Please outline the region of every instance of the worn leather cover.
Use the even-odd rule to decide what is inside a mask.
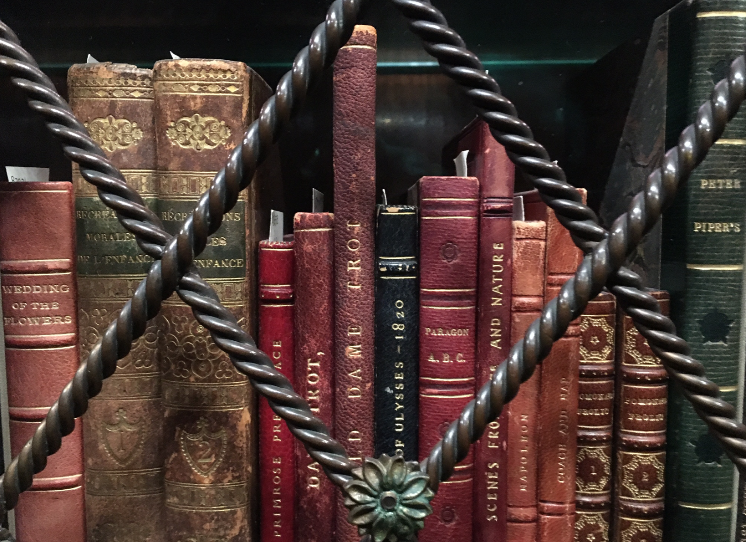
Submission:
[[[508,451],[505,466],[507,473],[507,517],[506,540],[510,542],[536,542],[538,514],[537,505],[537,439],[540,379],[540,370],[536,370],[529,380],[522,385],[517,395],[507,406]],[[513,226],[512,312],[511,345],[519,341],[523,336],[531,323],[539,316],[544,303],[544,273],[546,250],[546,223],[542,221],[514,221]]]
[[[580,330],[576,319],[571,324],[563,337],[557,341],[548,357],[542,362],[541,373],[538,446],[538,498],[539,526],[538,541],[543,542],[569,542],[574,540],[575,506],[575,473],[577,442],[578,377],[579,371]],[[580,250],[576,248],[568,232],[559,222],[554,212],[541,201],[536,190],[523,195],[526,220],[547,220],[547,251],[545,273],[545,303],[556,297],[565,281],[574,273],[582,258]],[[585,200],[585,191],[581,190]]]
[[[647,542],[661,542],[663,538],[663,522],[665,483],[666,412],[667,408],[667,373],[660,360],[652,351],[647,342],[638,332],[631,319],[620,310],[617,317],[616,365],[617,369],[614,432],[615,459],[614,464],[614,481],[612,542],[622,542],[644,538]],[[657,290],[649,292],[659,301],[663,314],[669,314],[669,293]]]
[[[163,384],[165,460],[166,533],[170,542],[216,538],[228,542],[253,540],[256,502],[256,398],[246,378],[234,369],[227,355],[213,344],[207,330],[195,322],[191,310],[174,295],[165,302],[158,319]],[[175,234],[233,148],[240,142],[247,123],[256,117],[258,108],[270,91],[265,82],[242,63],[218,60],[186,59],[157,62],[154,67],[155,113],[159,187],[158,211],[166,229]],[[248,189],[240,193],[235,207],[224,216],[220,229],[209,239],[206,249],[194,262],[204,278],[214,287],[224,305],[229,308],[247,331],[255,336],[256,312],[256,251],[258,240],[266,238],[269,222],[259,210],[269,210],[263,199],[263,177],[258,173]]]
[[[575,539],[579,542],[592,542],[602,539],[608,539],[611,516],[612,462],[612,427],[614,399],[614,369],[615,349],[616,299],[609,291],[603,291],[589,303],[580,320],[580,356],[578,398],[578,417],[576,479],[576,510]]]
[[[444,151],[451,160],[463,150],[468,150],[467,160],[468,174],[478,178],[480,185],[480,197],[477,341],[477,387],[486,382],[497,366],[507,358],[511,333],[511,295],[513,190],[515,170],[503,147],[492,137],[488,125],[477,116]],[[498,419],[491,423],[487,432],[475,446],[474,542],[486,542],[497,539],[505,539],[507,524],[507,470],[503,467],[507,460],[507,410]]]
[[[285,422],[272,411],[266,398],[259,397],[259,501],[260,541],[295,540],[295,460],[294,439]],[[269,356],[277,370],[294,383],[295,376],[294,313],[294,241],[272,242],[260,241],[258,257],[259,318],[258,347]]]
[[[421,243],[420,247],[421,277],[420,285],[419,432],[420,459],[425,458],[475,392],[476,323],[479,189],[478,179],[471,177],[423,177],[420,182]],[[432,504],[434,513],[425,519],[425,526],[419,536],[420,542],[433,542],[443,540],[470,540],[472,536],[473,510],[473,454],[471,450],[449,480],[441,483]]]
[[[333,87],[333,120],[335,284],[335,377],[336,383],[334,428],[336,437],[344,446],[353,462],[359,463],[374,452],[374,427],[372,414],[374,406],[374,295],[375,159],[376,30],[369,26],[356,26],[348,43],[340,49],[334,64]],[[356,529],[346,521],[347,511],[340,492],[338,499],[337,542],[356,542],[360,539]]]
[[[2,276],[2,301],[5,338],[11,454],[17,456],[56,400],[61,390],[73,376],[78,364],[78,345],[75,255],[74,241],[75,237],[73,191],[71,183],[55,182],[0,183],[0,272]],[[61,450],[49,458],[46,468],[35,476],[31,490],[21,495],[15,511],[18,542],[45,542],[58,539],[59,533],[64,532],[66,541],[82,542],[86,541],[83,468],[83,435],[80,421],[76,421],[75,430],[63,440]]]
[[[334,341],[334,280],[333,257],[334,252],[333,227],[334,216],[330,213],[297,213],[294,218],[296,302],[295,324],[296,342],[296,368],[295,391],[307,400],[314,414],[331,428],[334,414],[334,367],[333,363]],[[296,441],[297,474],[296,479],[297,508],[296,513],[296,542],[327,542],[333,539],[335,519],[335,487],[326,476],[318,462],[313,460],[300,442]]]
[[[133,535],[156,542],[164,542],[162,433],[163,414],[155,321],[150,321],[142,337],[135,342],[130,353],[117,363],[117,371],[104,382],[101,393],[89,403],[89,410],[83,418],[86,468],[86,515],[89,542],[102,542]],[[152,71],[125,64],[94,63],[73,65],[68,72],[68,86],[71,108],[115,166],[119,168],[128,184],[138,192],[149,207],[154,208],[157,194]],[[76,213],[80,347],[81,360],[87,359],[90,351],[144,276],[152,260],[139,249],[133,235],[125,231],[112,211],[100,201],[95,187],[82,178],[78,166],[73,165]],[[116,451],[116,440],[122,438],[122,446]]]
[[[409,206],[379,205],[377,213],[376,254],[375,401],[375,455],[402,453],[406,460],[418,460],[418,366],[419,338],[418,231],[417,208]]]

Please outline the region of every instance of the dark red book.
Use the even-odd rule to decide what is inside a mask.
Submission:
[[[271,358],[276,369],[294,383],[295,375],[294,312],[294,241],[270,242],[265,240],[259,243],[258,259],[259,315],[258,347]],[[295,464],[294,439],[285,422],[271,410],[266,398],[259,397],[259,476],[260,538],[262,542],[270,542],[274,540],[294,540],[295,498]]]
[[[477,178],[480,184],[480,195],[477,328],[477,387],[487,382],[498,365],[505,361],[509,351],[511,332],[512,231],[513,191],[515,170],[503,147],[493,138],[488,125],[478,117],[468,125],[444,151],[452,161],[460,151],[468,150],[467,160],[468,174]],[[504,540],[507,526],[507,411],[491,424],[475,447],[474,518],[474,542],[490,542],[494,540]]]
[[[333,70],[333,143],[335,219],[334,224],[335,308],[335,436],[345,448],[353,462],[361,464],[364,457],[372,457],[374,450],[374,387],[374,307],[375,150],[376,30],[369,26],[356,26],[350,39],[337,55]],[[337,501],[338,513],[336,524],[337,542],[359,542],[357,528],[346,522],[347,511],[340,491]]]
[[[467,403],[475,396],[477,271],[479,198],[479,182],[474,177],[424,177],[419,181],[421,224],[420,260],[421,264],[420,295],[420,386],[419,429],[420,459],[426,457]],[[432,502],[433,514],[425,518],[425,526],[419,536],[420,542],[439,542],[443,540],[471,540],[473,519],[473,455],[471,451],[449,480],[440,484],[439,490]]]
[[[579,358],[580,354],[580,332],[578,321],[574,320],[568,328],[564,336],[555,343],[551,352],[541,365],[540,401],[538,423],[538,542],[570,542],[574,541],[577,435]],[[581,252],[574,244],[569,233],[559,222],[554,212],[543,203],[536,192],[530,192],[524,197],[525,217],[530,220],[545,220],[547,224],[547,251],[545,273],[545,304],[557,296],[562,286],[572,275],[583,258]]]
[[[540,369],[537,369],[530,379],[522,385],[517,395],[507,406],[508,427],[507,482],[507,518],[506,541],[511,542],[536,542],[538,514],[537,503],[537,437],[539,406]],[[544,274],[546,251],[546,223],[542,221],[514,221],[513,260],[511,346],[521,339],[532,322],[539,317],[544,303]]]
[[[334,414],[334,367],[333,363],[334,341],[334,324],[333,215],[329,213],[297,213],[294,218],[296,302],[295,315],[296,347],[296,373],[295,388],[298,394],[306,399],[315,415],[331,428]],[[335,500],[336,488],[326,476],[318,462],[311,458],[301,443],[296,441],[297,470],[296,475],[296,542],[328,542],[333,540],[335,524]]]
[[[75,231],[73,189],[72,184],[63,182],[0,183],[0,265],[10,424],[11,454],[16,457],[35,431],[77,369],[79,360],[75,257]],[[59,539],[63,532],[65,541],[86,542],[86,533],[83,476],[83,446],[81,421],[77,419],[74,431],[63,439],[61,449],[49,458],[45,469],[35,476],[31,489],[21,495],[15,513],[18,542],[46,542]]]

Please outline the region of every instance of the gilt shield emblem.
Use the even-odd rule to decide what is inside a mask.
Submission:
[[[179,439],[181,451],[193,471],[199,475],[208,477],[218,468],[225,455],[227,446],[227,434],[224,428],[216,432],[209,432],[207,428],[207,420],[203,417],[197,422],[197,430],[194,434],[182,429]]]
[[[114,423],[103,423],[100,432],[101,440],[109,457],[122,467],[128,466],[140,453],[144,441],[145,433],[142,420],[131,421],[128,417],[125,409],[121,408],[117,410]]]

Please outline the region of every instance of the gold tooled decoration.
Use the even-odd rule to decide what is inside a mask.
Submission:
[[[579,513],[576,515],[575,530],[575,534],[574,538],[575,542],[609,542],[609,524],[604,518],[602,513]]]
[[[113,115],[109,115],[105,118],[96,118],[84,124],[92,139],[104,149],[110,152],[136,146],[143,136],[143,133],[136,123],[123,118],[118,120]]]
[[[633,459],[622,466],[622,485],[635,499],[642,500],[651,500],[659,498],[661,492],[664,486],[664,464],[658,459],[657,454],[628,453],[623,455],[632,455]],[[650,487],[641,486],[637,483],[635,475],[639,472],[643,482],[650,483]],[[649,479],[651,471],[655,477],[654,481]]]
[[[584,461],[588,460],[594,463],[600,463],[603,469],[596,482],[589,482],[583,479],[579,476],[576,476],[576,487],[578,492],[583,493],[602,493],[608,490],[608,486],[611,474],[611,458],[600,448],[578,447],[576,464],[581,465]]]
[[[104,422],[99,430],[100,434],[100,438],[109,457],[120,466],[126,467],[136,458],[140,455],[145,438],[144,424],[142,419],[133,422],[128,419],[125,408],[119,408],[116,413],[116,418],[115,422],[111,424]]]
[[[637,349],[637,340],[640,336],[638,331],[633,325],[626,333],[625,351],[634,361],[638,365],[653,366],[660,365],[657,356],[644,354]],[[649,348],[647,340],[643,338],[643,344]]]
[[[231,134],[231,130],[226,126],[225,122],[213,117],[203,117],[197,113],[190,117],[183,117],[176,121],[169,124],[166,133],[171,143],[185,149],[192,149],[198,152],[207,149],[213,149],[221,145],[225,145]]]
[[[69,96],[70,100],[83,99],[113,99],[126,100],[130,99],[143,100],[153,100],[153,82],[150,77],[134,78],[85,76],[74,80],[69,88]]]
[[[594,344],[604,343],[604,345],[601,349],[595,350],[591,350],[587,348],[581,343],[580,350],[580,362],[608,361],[612,350],[612,345],[614,342],[614,329],[608,324],[606,316],[599,316],[581,315],[580,329],[582,333],[593,327],[606,335],[604,341],[594,335],[590,341]]]
[[[622,542],[661,542],[664,533],[655,525],[653,521],[648,521],[636,520],[627,528],[622,531]],[[645,536],[646,533],[650,536]]]
[[[207,421],[203,416],[197,423],[197,433],[189,433],[183,428],[179,437],[181,452],[194,472],[199,475],[207,477],[213,473],[223,461],[227,447],[227,434],[224,428],[211,433],[207,429]]]

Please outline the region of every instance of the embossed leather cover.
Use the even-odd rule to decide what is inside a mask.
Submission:
[[[468,173],[480,181],[480,197],[477,341],[477,387],[486,382],[496,367],[506,359],[509,349],[511,318],[512,220],[514,168],[503,147],[492,137],[488,124],[476,117],[444,152],[452,159],[461,151],[468,150],[467,161]],[[507,524],[507,470],[503,467],[507,460],[507,411],[490,425],[484,437],[475,445],[474,542],[486,542],[497,539],[505,539]]]
[[[11,455],[17,456],[57,398],[63,387],[73,376],[78,365],[76,284],[75,280],[74,217],[73,189],[69,182],[20,182],[16,183],[0,183],[0,272],[2,276],[2,298],[10,427]],[[64,439],[60,451],[49,458],[46,468],[36,475],[31,490],[21,495],[15,512],[18,542],[45,542],[58,539],[62,531],[67,541],[85,542],[86,536],[83,479],[83,440],[81,423],[77,420],[74,432]]]
[[[375,127],[376,50],[376,30],[369,26],[356,26],[348,43],[342,47],[335,60],[333,80],[333,119],[335,284],[335,420],[334,424],[335,436],[344,446],[353,461],[360,462],[374,453],[374,427],[372,414],[374,406],[374,295]],[[358,530],[346,521],[347,511],[339,492],[337,523],[337,542],[359,542]]]
[[[591,301],[580,318],[580,356],[578,398],[578,417],[576,479],[576,510],[575,539],[579,542],[591,542],[608,539],[611,516],[612,462],[612,428],[614,397],[614,379],[616,300],[610,292],[604,291]]]
[[[563,337],[555,343],[549,356],[542,362],[541,371],[538,447],[538,498],[539,526],[538,541],[543,542],[570,542],[574,540],[575,506],[575,474],[576,454],[580,331],[577,319],[571,324]],[[556,297],[565,281],[573,274],[582,257],[580,250],[576,248],[567,230],[559,223],[554,212],[541,201],[537,192],[533,191],[524,195],[525,217],[530,220],[547,220],[547,241],[545,303]]]
[[[297,213],[294,219],[296,302],[295,324],[296,342],[296,373],[295,388],[298,394],[306,399],[315,415],[331,428],[334,414],[334,367],[333,363],[334,341],[334,278],[333,259],[334,249],[333,226],[334,216],[330,213]],[[301,443],[296,440],[297,475],[296,482],[297,505],[296,520],[297,529],[295,542],[327,542],[333,539],[335,520],[335,502],[336,488],[324,473],[320,465],[310,457]]]
[[[419,459],[425,458],[475,392],[476,322],[479,192],[478,179],[471,177],[424,177],[419,181],[421,228],[420,262],[421,266],[420,295],[420,350]],[[473,453],[470,452],[449,480],[440,484],[438,492],[432,502],[433,514],[425,518],[425,526],[419,536],[420,542],[434,542],[444,540],[471,540],[473,517]]]
[[[277,540],[295,540],[295,460],[294,439],[285,422],[272,411],[266,398],[259,397],[259,478],[260,538],[262,542]],[[270,242],[266,240],[259,243],[258,264],[259,302],[259,322],[258,345],[272,360],[276,369],[294,383],[295,376],[294,313],[294,241]]]
[[[378,205],[376,241],[376,277],[375,380],[375,455],[402,453],[406,460],[418,460],[418,366],[419,338],[418,231],[417,208],[412,206]]]
[[[104,382],[101,393],[89,402],[89,410],[83,418],[86,468],[86,516],[89,542],[106,542],[129,535],[158,542],[164,541],[163,502],[162,404],[155,321],[151,321],[128,355],[118,362],[117,371]],[[115,166],[120,169],[128,184],[138,192],[149,207],[154,208],[157,194],[152,71],[125,64],[95,63],[73,65],[68,72],[68,86],[71,108]],[[124,230],[113,212],[100,201],[95,187],[84,180],[74,164],[73,179],[75,194],[78,268],[78,290],[81,360],[86,359],[92,348],[144,276],[152,259],[142,254],[133,236]]]
[[[158,319],[164,406],[166,529],[171,542],[216,538],[228,542],[253,540],[256,502],[256,398],[246,378],[234,369],[227,355],[214,345],[206,329],[196,323],[190,309],[174,295],[165,303]],[[264,81],[242,63],[217,60],[190,59],[161,61],[154,65],[155,113],[159,187],[158,211],[166,229],[175,234],[233,148],[240,142],[247,123],[255,118],[259,107],[271,91]],[[269,207],[264,176],[257,174],[249,187],[239,195],[237,205],[224,216],[221,228],[209,239],[207,247],[194,264],[215,289],[224,305],[232,310],[241,325],[255,337],[256,316],[256,251],[259,240],[267,237]],[[278,201],[271,208],[283,209]]]
[[[617,317],[616,390],[616,406],[614,426],[614,481],[612,542],[643,539],[649,542],[661,542],[663,538],[663,522],[665,483],[665,464],[667,388],[668,375],[659,358],[654,355],[647,342],[638,332],[631,319],[620,310]],[[663,314],[669,314],[669,297],[667,292],[658,290],[650,292],[660,303]]]
[[[505,467],[507,471],[507,524],[506,541],[511,542],[536,542],[538,514],[537,505],[537,439],[539,404],[540,370],[537,370],[528,381],[523,384],[515,398],[508,404],[507,411],[508,452]],[[511,346],[523,337],[531,322],[539,316],[544,303],[544,274],[546,251],[546,223],[542,221],[514,221],[513,226],[514,237],[513,244]]]

